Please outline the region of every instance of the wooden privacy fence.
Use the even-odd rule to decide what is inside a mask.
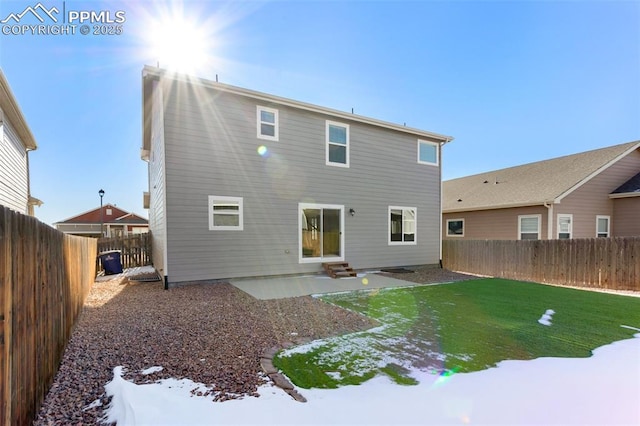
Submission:
[[[486,240],[443,240],[443,267],[451,270],[489,276],[545,283],[607,289],[640,291],[640,237],[617,237],[585,239],[518,241]]]
[[[152,263],[151,256],[151,233],[144,233],[142,234],[136,234],[122,237],[110,238],[102,238],[98,240],[98,253],[115,250],[121,251],[120,258],[123,268],[128,268],[149,265]],[[96,267],[98,271],[103,270],[100,259],[97,259]]]
[[[0,425],[31,424],[55,376],[71,332],[95,277],[96,239],[66,235],[31,217],[14,212],[0,205],[0,375]]]

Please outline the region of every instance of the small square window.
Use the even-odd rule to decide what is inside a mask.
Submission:
[[[439,145],[436,143],[420,140],[418,140],[418,163],[423,164],[438,165],[438,153]]]
[[[257,106],[257,138],[262,139],[273,140],[277,141],[279,136],[278,133],[278,110],[261,106]]]
[[[447,229],[447,236],[454,237],[464,237],[464,219],[452,219],[446,221]]]
[[[328,121],[326,123],[326,164],[347,167],[349,166],[349,125]]]
[[[243,199],[239,197],[209,196],[209,230],[243,230]]]

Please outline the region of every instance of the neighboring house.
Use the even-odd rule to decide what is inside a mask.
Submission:
[[[18,104],[3,73],[0,68],[0,204],[23,214],[34,215],[34,206],[39,206],[43,202],[31,196],[30,189],[29,164],[29,152],[38,148],[33,135],[27,124]]]
[[[443,182],[443,238],[514,240],[519,239],[552,239],[621,236],[640,236],[640,140],[600,149],[451,180]]]
[[[59,222],[54,223],[55,228],[65,233],[75,235],[90,237],[100,237],[101,233],[101,225],[104,237],[118,237],[149,232],[148,220],[133,213],[128,212],[110,204],[107,204],[102,207],[102,215],[100,207]]]
[[[321,271],[323,262],[346,261],[355,269],[430,264],[437,264],[440,259],[441,146],[450,141],[450,137],[202,79],[173,74],[157,68],[145,67],[143,74],[143,129],[142,159],[148,162],[149,194],[145,193],[152,236],[154,266],[164,276],[166,285],[180,282],[241,277],[315,273]]]

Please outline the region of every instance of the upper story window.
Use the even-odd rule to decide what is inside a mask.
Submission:
[[[541,215],[522,215],[518,217],[518,239],[523,240],[535,240],[540,239]]]
[[[389,245],[416,244],[416,213],[417,209],[414,207],[405,207],[389,206]]]
[[[557,232],[558,230],[558,239],[572,239],[572,214],[559,214],[558,217]]]
[[[326,121],[326,164],[331,165],[345,167],[349,167],[349,125],[330,121]]]
[[[208,196],[209,212],[209,230],[243,230],[243,197]]]
[[[423,164],[438,165],[438,154],[439,144],[422,140],[418,140],[418,163]]]
[[[599,215],[595,218],[597,219],[597,223],[596,236],[599,237],[609,237],[610,235],[610,217],[608,216]]]
[[[261,106],[257,106],[257,137],[261,139],[273,140],[278,141],[278,110]]]
[[[452,237],[464,237],[464,219],[450,219],[446,221],[447,232],[447,236]]]

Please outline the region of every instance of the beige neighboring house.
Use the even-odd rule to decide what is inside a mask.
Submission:
[[[609,147],[451,180],[443,182],[443,239],[482,239],[501,240],[586,238],[620,236],[640,236],[640,140]]]
[[[106,204],[101,208],[99,207],[80,214],[59,222],[54,223],[54,227],[60,231],[65,233],[74,235],[99,238],[101,234],[101,227],[104,237],[121,237],[136,234],[146,233],[149,231],[148,220],[135,214],[119,208],[111,204]]]
[[[38,148],[33,135],[30,130],[2,70],[0,68],[0,204],[20,213],[34,216],[34,206],[40,206],[43,202],[31,196],[29,172],[29,152]]]

